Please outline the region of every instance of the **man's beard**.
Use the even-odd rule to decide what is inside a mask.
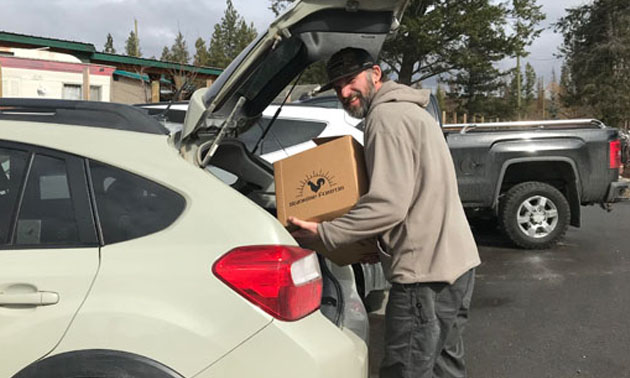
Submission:
[[[346,111],[350,115],[355,118],[361,119],[365,117],[368,112],[375,94],[375,87],[370,77],[368,77],[368,90],[365,96],[360,92],[354,92],[352,97],[356,96],[359,101],[359,105],[355,107],[348,105],[344,100],[342,103],[343,107]]]

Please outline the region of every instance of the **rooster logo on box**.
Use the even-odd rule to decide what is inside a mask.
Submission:
[[[317,180],[317,184],[315,184],[311,181],[309,180],[307,183],[312,191],[315,193],[317,193],[320,189],[322,186],[322,185],[326,183],[326,180],[324,178],[320,178]]]
[[[331,188],[336,186],[337,184],[334,179],[334,176],[331,176],[329,172],[319,171],[314,171],[306,175],[304,179],[300,181],[299,185],[297,188],[297,198],[301,198],[313,194],[317,194],[325,188]]]

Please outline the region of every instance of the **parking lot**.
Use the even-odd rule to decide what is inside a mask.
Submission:
[[[582,208],[582,228],[570,228],[563,242],[552,250],[536,251],[519,250],[511,246],[507,240],[495,231],[474,231],[483,263],[477,270],[477,280],[470,323],[466,332],[467,359],[470,378],[593,377],[630,377],[630,361],[627,357],[630,343],[630,240],[628,233],[630,222],[630,205],[616,205],[611,214],[595,206]],[[377,313],[371,313],[371,376],[377,376],[378,365],[382,356],[383,316]]]

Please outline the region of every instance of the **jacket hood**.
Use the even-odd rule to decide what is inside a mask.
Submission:
[[[431,91],[427,89],[414,89],[408,86],[396,83],[393,81],[388,81],[383,83],[380,89],[376,94],[371,105],[371,109],[370,110],[382,103],[393,102],[407,102],[419,105],[425,109],[430,102]]]

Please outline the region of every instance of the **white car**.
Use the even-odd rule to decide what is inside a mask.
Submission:
[[[132,377],[296,377],[365,377],[367,362],[367,317],[355,289],[352,270],[319,260],[315,253],[297,247],[294,240],[272,215],[205,171],[182,159],[159,124],[138,110],[124,105],[43,100],[0,99],[0,260],[0,377],[108,377],[117,374]],[[84,124],[86,113],[106,120]],[[115,118],[124,122],[110,123]]]
[[[191,101],[181,133],[171,134],[139,109],[118,104],[0,98],[0,351],[0,377],[28,378],[107,377],[160,378],[252,377],[367,378],[367,345],[359,335],[366,329],[352,328],[349,321],[366,325],[365,312],[353,291],[352,269],[335,267],[320,261],[314,252],[302,249],[273,215],[272,173],[268,163],[249,152],[242,141],[228,138],[250,129],[270,102],[302,69],[346,46],[364,47],[376,55],[391,28],[398,26],[406,1],[304,1],[297,1],[237,57],[206,93],[196,93]],[[207,172],[206,166],[224,167],[238,179],[231,187]]]

